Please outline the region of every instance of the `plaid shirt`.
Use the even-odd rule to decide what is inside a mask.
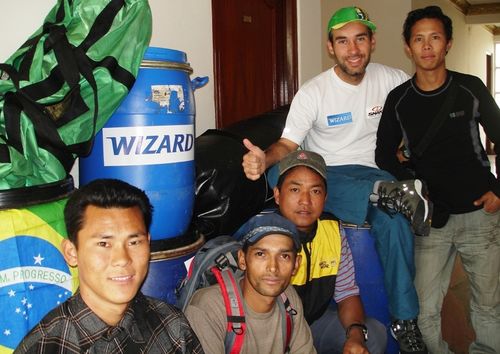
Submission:
[[[109,326],[100,319],[84,302],[78,293],[50,312],[22,341],[14,353],[99,353],[135,353],[204,353],[201,345],[182,312],[173,306],[152,298],[147,297],[139,293],[128,308],[121,321],[115,326]]]

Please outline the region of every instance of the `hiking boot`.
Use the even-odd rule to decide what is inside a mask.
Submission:
[[[396,320],[392,322],[390,330],[393,337],[395,338],[399,345],[400,354],[426,354],[428,353],[426,345],[423,341],[421,333],[418,327],[416,318],[411,320]]]
[[[379,184],[377,193],[379,198],[377,204],[380,207],[390,213],[394,213],[398,212],[404,215],[410,222],[413,230],[416,235],[423,236],[428,236],[430,232],[433,204],[424,197],[427,193],[425,184],[419,179],[394,182],[392,181],[383,181]]]

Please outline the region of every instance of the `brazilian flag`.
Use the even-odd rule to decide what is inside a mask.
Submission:
[[[19,209],[0,210],[0,253],[1,257],[0,270],[0,354],[11,353],[17,346],[25,335],[52,309],[66,300],[78,289],[78,278],[77,269],[69,267],[64,260],[61,249],[61,242],[67,235],[64,221],[63,212],[67,198],[56,201]]]

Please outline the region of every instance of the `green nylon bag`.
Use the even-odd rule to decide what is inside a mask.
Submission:
[[[135,81],[142,58],[150,40],[152,28],[151,11],[147,0],[59,0],[46,17],[44,23],[4,64],[0,64],[0,190],[38,185],[62,180],[67,176],[77,157],[86,155],[90,152],[94,136],[102,127],[128,93]]]

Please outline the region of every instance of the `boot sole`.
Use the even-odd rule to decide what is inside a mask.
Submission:
[[[390,326],[390,333],[391,335],[398,344],[399,347],[399,341],[397,337],[392,328],[392,326]],[[420,351],[420,353],[424,354],[422,353],[428,354],[428,351],[426,350],[423,351]],[[399,354],[410,353],[412,353],[407,351],[404,352],[399,351]],[[413,351],[415,353],[419,353],[417,350],[417,352]]]

